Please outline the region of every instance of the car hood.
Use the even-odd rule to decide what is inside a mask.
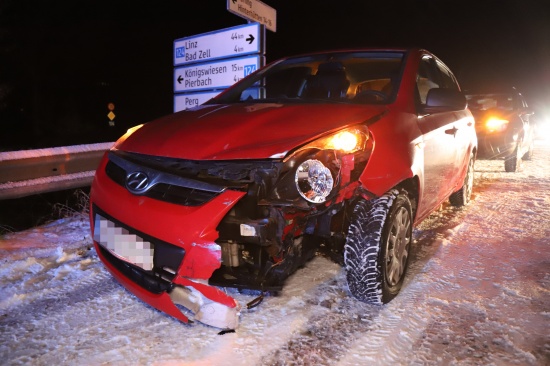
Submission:
[[[150,155],[197,160],[261,159],[282,157],[289,151],[331,131],[335,131],[344,127],[369,120],[383,113],[388,106],[375,106],[340,104],[303,104],[297,105],[258,103],[252,104],[206,105],[183,111],[164,117],[146,124],[124,140],[117,142],[116,149]]]

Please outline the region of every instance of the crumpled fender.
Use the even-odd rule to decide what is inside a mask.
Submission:
[[[195,227],[201,230],[196,240],[190,243],[182,243],[186,253],[174,279],[173,283],[191,290],[180,292],[177,285],[174,294],[170,294],[170,299],[173,303],[183,305],[194,313],[195,320],[218,328],[233,329],[237,327],[240,313],[240,306],[236,300],[218,288],[207,284],[207,279],[211,277],[212,273],[221,266],[221,247],[213,241],[219,236],[216,228],[220,221],[235,204],[244,196],[244,192],[226,191],[206,205],[209,213],[203,214],[202,217],[208,217],[209,221],[199,220],[198,224],[203,222],[208,224]]]
[[[406,119],[404,115],[394,117],[392,113],[389,113],[380,120],[369,126],[374,145],[373,150],[366,167],[359,179],[364,189],[378,196],[380,196],[404,180],[413,177],[415,174],[412,169],[415,165],[415,142],[421,134],[417,126],[416,117],[411,113]]]
[[[188,287],[192,287],[198,291],[210,300],[218,302],[228,307],[233,308],[238,307],[238,302],[233,298],[222,291],[219,288],[205,284],[197,282],[195,282],[183,277],[177,277],[173,282],[180,285]]]

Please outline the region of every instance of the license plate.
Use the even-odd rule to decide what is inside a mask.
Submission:
[[[108,250],[117,257],[127,262],[146,270],[153,270],[154,245],[138,236],[130,233],[127,229],[117,226],[111,221],[96,213],[94,228],[94,240]]]

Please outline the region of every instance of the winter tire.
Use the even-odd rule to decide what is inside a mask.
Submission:
[[[450,195],[449,200],[452,206],[461,207],[467,205],[471,198],[473,188],[474,180],[474,165],[475,161],[473,155],[471,155],[469,161],[465,178],[462,187],[457,191]]]
[[[508,172],[517,172],[521,163],[521,156],[519,156],[520,152],[520,147],[521,146],[517,145],[512,155],[505,158],[505,171]]]
[[[399,293],[405,276],[412,237],[412,210],[410,201],[406,193],[394,189],[382,196],[373,200],[360,199],[355,205],[349,228],[344,251],[344,262],[347,274],[348,287],[352,295],[358,299],[369,303],[382,304],[389,302]]]
[[[533,154],[533,144],[532,142],[529,146],[528,150],[525,153],[522,158],[522,160],[526,160],[527,161],[532,160]]]

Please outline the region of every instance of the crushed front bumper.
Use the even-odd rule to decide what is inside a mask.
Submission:
[[[221,266],[221,248],[215,241],[218,236],[216,227],[229,210],[244,196],[244,192],[226,190],[204,205],[197,207],[182,206],[147,197],[134,195],[105,175],[105,160],[98,170],[92,186],[90,218],[95,248],[99,257],[111,274],[127,289],[148,304],[184,322],[188,322],[190,318],[218,328],[233,329],[237,327],[240,307],[237,301],[215,286],[208,285],[208,280],[214,271]],[[115,244],[108,244],[112,242],[132,242],[133,248],[147,249],[135,256],[131,253],[117,251]],[[151,248],[151,259],[144,254]]]
[[[129,291],[148,304],[184,322],[189,322],[188,312],[193,313],[193,319],[218,328],[235,329],[238,324],[240,306],[237,301],[217,288],[208,285],[204,275],[220,266],[221,249],[216,243],[203,245],[195,243],[188,250],[164,242],[139,233],[111,218],[107,219],[106,215],[94,204],[93,208],[94,220],[94,245],[98,255],[110,273]],[[119,243],[126,242],[126,246],[137,238],[137,247],[143,247],[142,243],[147,243],[146,249],[154,252],[149,260],[142,252],[138,255],[121,255],[114,250],[104,238],[116,236]],[[105,234],[104,222],[107,222],[118,232],[114,235]],[[195,278],[180,276],[182,272],[198,273]],[[187,309],[183,311],[177,305],[183,306]],[[175,267],[181,269],[176,271],[172,269],[177,262]]]
[[[187,323],[191,319],[176,305],[181,305],[194,315],[192,319],[217,328],[228,329],[237,329],[240,312],[240,306],[235,300],[216,288],[187,279],[176,281],[165,289],[158,292],[152,292],[131,278],[139,278],[145,274],[139,274],[140,270],[134,269],[134,276],[128,276],[127,273],[133,269],[125,271],[120,269],[120,263],[115,265],[102,246],[94,241],[95,248],[104,265],[117,281],[141,300],[155,308],[179,320]]]

